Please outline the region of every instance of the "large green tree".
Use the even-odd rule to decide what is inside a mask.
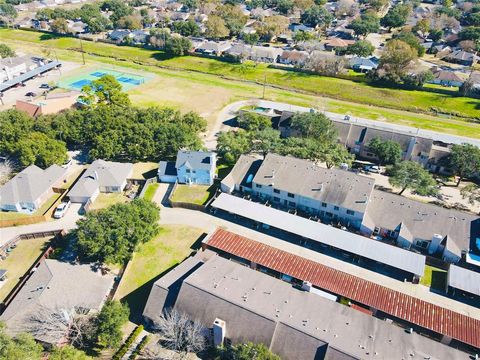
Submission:
[[[411,5],[409,4],[405,4],[399,3],[391,8],[385,16],[381,20],[381,25],[390,28],[388,29],[396,28],[404,26],[412,10]]]
[[[328,10],[321,6],[316,5],[306,9],[304,13],[301,15],[301,19],[304,24],[312,27],[321,26],[325,27],[329,25],[333,19],[333,16]]]
[[[128,306],[117,301],[108,300],[102,308],[97,317],[97,339],[98,345],[102,348],[116,348],[121,344],[122,338],[122,327],[128,320],[130,313]]]
[[[401,147],[399,143],[391,140],[384,140],[378,137],[374,137],[368,144],[369,150],[377,156],[379,160],[381,165],[395,164],[401,160],[402,156],[402,151]]]
[[[48,358],[48,360],[89,360],[92,359],[88,356],[82,351],[77,349],[72,346],[68,345],[60,347],[55,347],[51,352]]]
[[[262,130],[267,128],[271,128],[272,124],[271,120],[267,117],[253,112],[244,112],[238,116],[238,124],[240,128],[250,131]]]
[[[12,48],[5,44],[0,44],[0,58],[15,57],[16,55],[15,51]]]
[[[124,264],[130,259],[133,252],[138,244],[145,243],[154,237],[159,232],[159,227],[157,223],[159,219],[159,209],[154,203],[140,199],[136,199],[130,203],[124,204],[117,204],[107,208],[94,212],[90,212],[83,218],[77,222],[78,228],[74,231],[77,238],[76,245],[79,257],[88,261],[98,261],[104,263]]]
[[[403,161],[396,164],[387,171],[390,175],[389,180],[390,184],[401,189],[399,195],[403,194],[406,189],[410,189],[419,194],[424,196],[436,194],[438,191],[436,187],[436,182],[433,178],[432,175],[419,164],[412,161]]]
[[[15,155],[22,166],[26,166],[34,164],[42,168],[46,168],[53,164],[63,164],[67,158],[67,149],[65,143],[61,141],[49,138],[48,136],[40,132],[31,132],[20,140],[16,145]]]
[[[447,160],[450,167],[456,176],[458,176],[457,185],[458,187],[460,185],[461,181],[474,175],[480,172],[480,148],[470,144],[463,144],[461,145],[453,145],[449,156]]]
[[[247,132],[243,130],[237,130],[239,131],[221,132],[217,139],[217,152],[220,157],[226,162],[230,164],[234,164],[242,154],[246,154],[250,152],[252,148],[252,142],[251,138]]]
[[[388,42],[385,50],[381,56],[380,61],[379,68],[376,70],[381,79],[397,83],[401,83],[403,79],[411,69],[418,55],[417,51],[404,41],[395,39]]]
[[[291,127],[298,137],[311,138],[323,143],[333,143],[337,141],[337,131],[331,120],[324,114],[317,112],[314,113],[310,112],[296,113],[292,118]]]
[[[21,333],[14,337],[11,337],[5,333],[5,327],[2,322],[0,326],[0,360],[22,359],[37,360],[42,359],[43,349],[41,345],[35,342],[34,338],[29,334]]]
[[[354,31],[357,36],[366,36],[371,33],[377,33],[380,29],[380,21],[377,15],[373,12],[370,11],[363,14],[358,18],[352,21],[349,26]]]
[[[347,46],[345,53],[349,55],[356,55],[362,57],[366,57],[372,55],[372,54],[375,49],[375,48],[369,41],[365,40],[359,40],[354,43]]]
[[[130,101],[127,94],[123,92],[122,86],[114,76],[107,74],[98,79],[91,82],[90,84],[83,87],[82,91],[85,95],[82,96],[82,100],[89,104],[95,104],[93,103],[102,104],[124,106],[130,105]]]

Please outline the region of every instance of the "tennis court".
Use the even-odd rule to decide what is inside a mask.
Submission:
[[[90,85],[92,81],[97,80],[106,75],[110,75],[114,76],[121,85],[124,91],[127,91],[131,89],[136,86],[143,84],[147,79],[147,77],[136,74],[114,70],[108,69],[94,69],[74,76],[63,79],[59,82],[59,86],[65,88],[76,90],[81,90],[85,85]]]

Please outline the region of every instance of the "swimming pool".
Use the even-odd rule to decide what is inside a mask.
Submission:
[[[72,77],[61,80],[59,86],[61,87],[79,91],[85,86],[90,85],[92,81],[97,80],[103,76],[108,75],[114,76],[121,85],[124,91],[128,91],[134,87],[142,84],[146,82],[146,77],[139,75],[126,72],[119,71],[108,69],[95,69]]]

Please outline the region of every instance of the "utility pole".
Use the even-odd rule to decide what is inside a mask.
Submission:
[[[87,64],[85,62],[85,58],[83,49],[83,45],[81,37],[79,37],[80,43],[80,47],[82,56],[83,64],[83,65]]]

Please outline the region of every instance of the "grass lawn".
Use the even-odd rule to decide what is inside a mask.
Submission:
[[[216,168],[217,175],[220,180],[222,180],[230,173],[233,168],[233,166],[231,165],[224,164],[221,164],[217,165],[217,170]]]
[[[425,265],[425,272],[423,277],[421,278],[420,283],[421,284],[436,290],[443,291],[445,290],[445,285],[447,277],[447,272],[444,270],[427,265]]]
[[[128,302],[131,308],[142,311],[153,283],[162,274],[189,256],[192,251],[192,247],[203,233],[201,229],[177,225],[163,226],[158,236],[154,239],[140,246],[134,254],[126,269],[118,289],[114,298],[125,300]]]
[[[0,301],[3,301],[8,294],[13,289],[20,279],[28,270],[32,266],[34,262],[41,254],[47,244],[52,239],[47,237],[48,238],[40,238],[24,240],[20,240],[17,244],[17,246],[9,255],[6,260],[0,260],[0,268],[8,271],[6,281],[0,289]]]
[[[172,196],[171,200],[175,202],[180,202],[191,203],[201,205],[205,204],[208,200],[214,193],[216,188],[214,185],[210,186],[200,185],[190,185],[178,184]]]
[[[125,203],[130,201],[127,197],[122,194],[124,193],[100,193],[93,203],[91,207],[90,206],[90,210],[97,210],[105,208],[115,204],[121,203]]]
[[[33,216],[43,215],[59,198],[61,194],[56,193],[50,197],[37,211],[32,214],[27,214],[15,212],[0,212],[0,220],[14,220],[18,219],[27,218]]]
[[[432,116],[437,111],[469,117],[479,117],[479,100],[451,96],[451,89],[430,89],[430,91],[412,91],[375,87],[364,82],[362,77],[357,81],[297,73],[288,71],[268,68],[266,64],[255,65],[243,64],[231,64],[212,59],[189,56],[167,60],[162,52],[107,44],[84,41],[87,63],[91,66],[95,63],[108,64],[113,67],[120,65],[136,71],[147,71],[157,77],[129,91],[133,103],[142,106],[162,105],[171,106],[186,111],[197,111],[211,123],[222,108],[229,103],[234,101],[261,97],[264,74],[267,74],[267,84],[276,88],[267,88],[266,99],[286,102],[298,105],[342,113],[349,112],[353,115],[460,135],[480,138],[477,124],[465,121],[461,118]],[[78,50],[79,44],[78,39],[53,37],[49,35],[18,30],[0,29],[0,36],[4,42],[17,49],[31,52],[33,47],[56,47],[59,58],[64,60],[79,61],[78,56],[73,50]]]
[[[154,177],[157,175],[158,167],[158,163],[154,162],[140,162],[138,163],[134,163],[133,166],[133,170],[132,179],[146,179]]]
[[[147,184],[147,188],[144,194],[144,197],[143,197],[145,200],[152,201],[153,198],[159,186],[159,183],[153,183],[148,185]]]

